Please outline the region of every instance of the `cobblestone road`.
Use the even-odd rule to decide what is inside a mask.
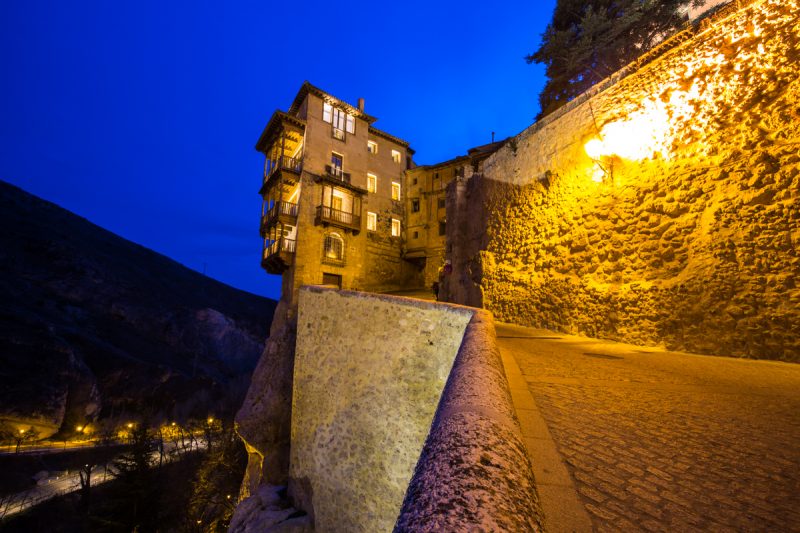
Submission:
[[[501,350],[513,356],[518,364],[597,531],[800,531],[800,365],[753,361],[675,353],[558,334],[549,331],[496,324]]]

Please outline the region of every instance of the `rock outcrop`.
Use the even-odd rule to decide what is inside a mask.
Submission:
[[[297,326],[296,308],[292,308],[286,301],[281,300],[276,310],[265,349],[253,374],[249,390],[242,406],[236,416],[236,429],[248,450],[248,464],[240,496],[247,497],[263,484],[284,485],[288,482],[291,423],[292,388]]]
[[[251,495],[239,503],[229,528],[229,533],[310,533],[315,530],[308,514],[293,508],[286,497],[286,488],[280,486],[262,485]]]

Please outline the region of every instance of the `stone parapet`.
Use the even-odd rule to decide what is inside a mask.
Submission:
[[[430,431],[409,487],[394,532],[428,531],[541,531],[543,520],[530,463],[515,414],[495,335],[492,314],[482,310],[475,310],[466,331],[444,390]]]
[[[297,338],[288,343],[296,347],[293,360],[292,407],[279,409],[280,418],[259,408],[257,417],[240,418],[239,433],[246,433],[245,422],[255,427],[259,417],[267,427],[259,434],[249,435],[252,471],[244,492],[254,494],[237,514],[238,530],[244,531],[254,523],[303,516],[301,527],[324,531],[371,531],[475,530],[540,531],[542,520],[533,475],[514,410],[496,342],[492,314],[479,309],[393,296],[306,286],[301,289],[296,319]],[[254,512],[266,484],[273,483],[282,470],[279,456],[270,462],[262,441],[272,447],[284,441],[271,435],[282,428],[288,412],[292,412],[288,500],[271,504],[275,512]],[[273,406],[284,399],[285,387],[273,388],[259,405]],[[271,375],[286,376],[286,369],[272,368]],[[274,365],[289,367],[288,362],[272,359]]]
[[[307,286],[300,289],[292,400],[289,494],[295,505],[310,515],[318,531],[390,531],[393,527],[440,398],[472,313],[468,308],[435,304],[427,301]]]

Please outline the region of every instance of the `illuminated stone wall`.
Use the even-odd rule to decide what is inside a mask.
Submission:
[[[448,229],[454,267],[448,288],[454,302],[486,306],[498,319],[569,332],[705,353],[800,361],[800,206],[800,25],[798,0],[763,0],[725,18],[718,18],[704,30],[632,74],[598,90],[521,133],[485,163],[483,179],[452,186],[448,217],[461,227]]]
[[[468,309],[409,299],[308,287],[300,289],[291,419],[290,493],[295,505],[309,513],[318,531],[376,532],[392,530],[447,380],[473,312]]]

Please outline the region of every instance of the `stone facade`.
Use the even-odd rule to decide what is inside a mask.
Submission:
[[[397,289],[411,284],[420,271],[412,264],[401,259],[405,222],[402,202],[404,171],[413,165],[413,152],[407,143],[371,126],[376,119],[363,112],[363,103],[357,108],[305,82],[288,112],[275,112],[255,147],[266,155],[265,172],[261,192],[263,199],[261,232],[264,239],[263,267],[269,272],[283,275],[283,298],[293,303],[301,285],[336,284],[344,288],[373,291]],[[393,190],[393,183],[401,190]]]
[[[800,257],[797,244],[800,240],[800,157],[798,151],[800,120],[798,1],[763,0],[672,39],[669,51],[629,75],[618,76],[510,140],[485,162],[483,175],[451,185],[448,214],[453,272],[446,284],[452,301],[489,308],[500,320],[643,344],[665,344],[669,349],[800,362]]]
[[[407,226],[404,257],[408,260],[417,263],[422,270],[424,287],[429,288],[439,279],[440,271],[445,262],[447,216],[446,215],[446,188],[454,179],[471,177],[474,173],[482,171],[483,161],[502,146],[503,142],[494,142],[489,144],[470,149],[467,154],[438,164],[415,167],[406,171],[406,196],[405,207]]]

